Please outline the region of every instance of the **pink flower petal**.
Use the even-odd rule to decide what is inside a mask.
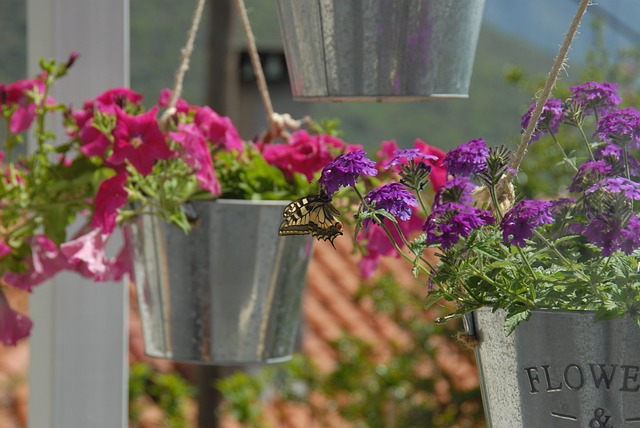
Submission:
[[[3,280],[8,284],[24,290],[31,291],[33,286],[37,285],[50,278],[62,270],[67,268],[68,264],[65,257],[61,254],[55,243],[45,236],[35,236],[31,241],[31,248],[32,254],[31,258],[26,260],[28,267],[27,271],[22,273],[17,273],[9,272],[3,276]]]
[[[103,233],[108,234],[112,233],[116,225],[117,210],[125,204],[127,200],[128,194],[124,186],[128,177],[126,173],[122,172],[102,182],[95,197],[95,201],[94,214],[91,225],[93,227],[102,229]]]
[[[7,346],[14,346],[20,340],[29,336],[32,325],[32,321],[26,316],[12,309],[2,290],[0,290],[0,342]]]

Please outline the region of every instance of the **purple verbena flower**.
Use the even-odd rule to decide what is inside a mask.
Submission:
[[[433,205],[438,206],[450,202],[456,202],[467,205],[471,205],[473,201],[472,193],[476,186],[466,177],[454,177],[443,185],[438,191],[434,197]]]
[[[603,160],[599,160],[597,161],[589,161],[580,166],[573,179],[572,184],[567,188],[571,192],[580,192],[584,191],[599,181],[606,177],[610,177],[613,171],[612,165]]]
[[[632,107],[614,111],[599,119],[596,125],[596,134],[603,140],[607,142],[616,144],[622,147],[628,146],[629,148],[636,149],[640,148],[640,112]]]
[[[525,240],[531,237],[535,228],[541,225],[553,223],[554,219],[551,215],[552,203],[548,201],[534,200],[522,200],[515,205],[511,210],[507,212],[501,222],[500,226],[503,232],[503,242],[506,244],[511,244],[523,247],[526,245]]]
[[[564,118],[564,113],[561,100],[550,98],[546,102],[542,109],[542,113],[538,122],[537,128],[532,135],[531,141],[537,141],[545,132],[557,133],[560,125]],[[521,123],[522,133],[528,127],[532,114],[535,108],[535,104],[530,104],[527,112],[522,117]]]
[[[364,198],[367,204],[374,204],[376,209],[383,209],[402,220],[407,220],[411,217],[412,211],[412,207],[418,207],[418,202],[415,196],[400,183],[391,183],[382,186],[376,189],[371,190]]]
[[[487,167],[487,161],[490,151],[483,139],[473,139],[449,151],[446,155],[443,162],[446,168],[447,173],[454,175],[468,176],[474,174],[486,171]]]
[[[597,111],[604,114],[614,110],[622,101],[620,97],[617,93],[617,84],[606,82],[600,83],[591,81],[580,85],[570,87],[571,94],[570,100],[574,103],[582,107],[582,110],[585,115],[589,115]]]
[[[367,158],[364,149],[351,152],[345,153],[338,156],[324,167],[320,178],[318,181],[328,193],[329,197],[342,186],[351,186],[355,185],[358,178],[361,174],[374,176],[378,173],[375,162]]]
[[[384,169],[388,169],[394,166],[399,165],[403,165],[414,159],[419,158],[422,160],[426,159],[434,161],[438,160],[437,156],[422,153],[419,149],[415,148],[408,149],[398,149],[394,151],[394,157],[388,164]]]
[[[594,151],[594,157],[598,160],[604,160],[613,167],[615,165],[621,165],[623,158],[622,148],[612,143],[607,143]],[[631,176],[640,177],[640,161],[635,157],[631,156],[627,156],[627,165]]]
[[[615,194],[622,193],[626,198],[634,200],[640,200],[640,184],[624,177],[611,177],[609,178],[605,178],[599,181],[584,191],[585,195],[591,194],[599,190],[603,190]]]
[[[637,216],[632,216],[629,220],[627,224],[621,231],[620,248],[625,254],[629,255],[633,253],[636,249],[640,248],[640,218]]]
[[[449,202],[434,208],[423,227],[423,229],[426,233],[426,243],[429,245],[438,244],[444,249],[449,248],[456,243],[462,238],[468,237],[472,231],[486,225],[495,223],[495,219],[488,210],[484,210],[454,202]]]

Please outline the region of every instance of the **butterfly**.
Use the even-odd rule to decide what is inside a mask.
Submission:
[[[320,193],[309,195],[294,201],[285,207],[283,214],[284,219],[280,225],[279,232],[280,236],[310,234],[318,240],[329,240],[332,245],[335,238],[340,235],[343,235],[343,227],[341,222],[336,219],[339,214],[339,212],[331,203],[327,193],[322,188]]]

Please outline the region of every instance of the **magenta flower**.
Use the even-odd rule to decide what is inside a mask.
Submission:
[[[171,132],[170,137],[180,144],[182,149],[181,159],[195,171],[195,176],[199,183],[200,187],[217,196],[221,193],[221,187],[216,176],[212,159],[206,140],[195,124],[180,124],[177,132]]]
[[[541,115],[537,125],[537,128],[532,135],[531,141],[535,141],[539,139],[541,135],[547,132],[553,133],[557,133],[560,125],[564,119],[564,113],[561,99],[548,99],[543,107]],[[535,104],[530,104],[527,112],[522,116],[521,127],[523,132],[529,125],[532,113],[535,108]]]
[[[591,81],[580,85],[570,87],[571,95],[570,100],[576,104],[581,106],[585,115],[589,115],[597,111],[598,112],[606,113],[615,110],[618,105],[622,101],[620,97],[617,93],[617,84],[606,82],[599,83]]]
[[[431,167],[429,178],[433,189],[436,193],[443,184],[447,181],[447,172],[444,161],[446,153],[440,149],[432,146],[417,138],[414,142],[414,148],[418,149],[424,156],[421,160]],[[438,159],[436,160],[431,159],[434,155]]]
[[[364,278],[370,278],[376,270],[381,257],[386,256],[400,257],[398,253],[381,226],[375,223],[369,223],[369,227],[363,228],[358,237],[359,242],[364,240],[366,252],[359,264],[361,273]],[[409,236],[414,233],[420,231],[425,219],[413,214],[408,220],[398,220],[398,226],[405,236]],[[383,223],[391,233],[396,244],[401,248],[404,244],[393,223],[390,220],[385,218]]]
[[[389,164],[395,157],[395,153],[399,148],[395,140],[386,140],[381,143],[381,148],[377,153],[378,163],[378,167],[380,170],[387,169]]]
[[[1,289],[0,290],[0,342],[6,346],[14,346],[20,340],[29,336],[32,325],[32,321],[26,316],[13,310]]]
[[[0,241],[0,259],[4,258],[6,256],[11,253],[12,249],[11,248],[6,242],[2,241],[1,243]]]
[[[81,145],[80,150],[85,156],[90,157],[95,156],[104,157],[106,150],[111,146],[111,142],[108,137],[92,125],[94,119],[91,119],[85,126],[80,129],[80,136]]]
[[[35,117],[36,107],[33,97],[29,92],[35,92],[43,94],[45,90],[45,83],[39,78],[35,78],[28,80],[20,80],[3,87],[2,96],[0,99],[0,105],[4,104],[10,107],[15,106],[16,110],[12,113],[9,126],[9,130],[14,134],[20,133],[29,129]]]
[[[346,146],[340,139],[333,137],[320,134],[312,136],[305,130],[300,130],[293,133],[286,144],[266,144],[262,145],[262,152],[263,156],[268,163],[277,167],[283,171],[288,178],[292,177],[294,173],[301,173],[310,181],[312,181],[315,173],[319,171],[335,157],[329,148],[342,149]]]
[[[93,229],[88,233],[62,244],[60,247],[61,252],[65,257],[69,265],[68,269],[72,270],[96,281],[117,281],[123,278],[123,274],[130,272],[130,263],[125,261],[129,259],[128,255],[127,240],[116,258],[108,258],[106,255],[106,246],[109,236],[105,234],[99,229]]]
[[[136,116],[130,116],[118,108],[116,126],[113,132],[114,140],[113,155],[107,160],[112,164],[117,165],[124,164],[125,160],[135,167],[144,176],[150,174],[156,161],[162,159],[168,159],[175,156],[166,143],[164,134],[159,129],[156,116],[159,107],[155,107],[147,112]]]
[[[503,232],[503,242],[506,244],[511,244],[523,247],[526,245],[525,239],[529,239],[532,235],[535,228],[541,225],[553,223],[554,219],[551,215],[552,203],[548,201],[536,200],[520,200],[511,210],[506,213],[501,222],[500,226]]]
[[[628,146],[633,149],[640,149],[640,112],[632,107],[614,111],[599,119],[597,123],[596,134],[604,141],[618,145],[622,147]]]
[[[93,102],[89,104],[95,107],[95,109],[105,113],[116,114],[116,106],[122,109],[126,108],[127,104],[132,104],[139,107],[142,99],[142,95],[124,87],[116,87],[108,90],[97,96]]]
[[[66,259],[60,252],[56,244],[44,235],[40,235],[32,238],[30,244],[32,253],[30,258],[24,261],[28,267],[26,272],[18,273],[9,272],[2,277],[5,283],[30,292],[33,286],[37,285],[55,275],[69,266]]]
[[[449,174],[467,176],[485,171],[487,168],[487,161],[490,151],[483,139],[475,139],[461,145],[453,149],[447,153],[444,159],[444,163],[446,170]]]
[[[418,207],[418,202],[415,196],[400,183],[389,183],[371,191],[365,195],[364,199],[367,204],[371,205],[376,209],[382,209],[397,217],[402,220],[408,220],[412,214],[412,207]]]
[[[91,224],[92,227],[99,228],[106,234],[112,233],[116,226],[117,210],[125,204],[127,200],[128,194],[124,186],[128,177],[126,173],[120,173],[112,177],[103,181],[100,186],[96,195],[95,200],[94,215]]]
[[[231,121],[228,117],[221,116],[206,105],[197,109],[194,119],[194,122],[198,127],[204,136],[214,145],[220,146],[223,150],[230,151],[235,150],[241,152],[244,150],[242,141],[239,137],[236,129]]]
[[[352,152],[346,153],[340,155],[324,167],[318,183],[324,187],[330,197],[336,191],[341,187],[354,186],[357,180],[360,175],[376,176],[378,172],[375,168],[375,162],[367,158],[364,149]]]
[[[163,107],[167,107],[171,98],[172,92],[170,89],[165,88],[160,91],[160,97],[159,95],[158,105]],[[176,105],[176,111],[180,113],[188,113],[190,106],[183,98],[178,98]]]
[[[468,237],[472,231],[486,225],[495,223],[495,219],[488,210],[484,210],[454,202],[449,202],[434,208],[423,227],[423,229],[426,233],[426,241],[428,245],[438,244],[444,249],[449,248],[455,244],[462,238]]]

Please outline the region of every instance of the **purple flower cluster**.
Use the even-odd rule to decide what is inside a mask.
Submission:
[[[542,113],[538,122],[537,130],[532,134],[531,141],[535,141],[539,139],[541,135],[547,132],[553,133],[557,133],[560,125],[564,118],[564,112],[562,106],[562,101],[559,99],[554,99],[550,98],[546,102],[542,110]],[[530,104],[527,112],[522,116],[521,127],[523,132],[528,127],[535,105],[536,104]]]
[[[627,199],[636,200],[640,200],[640,184],[624,177],[612,177],[603,179],[598,182],[584,191],[584,195],[589,195],[599,190],[603,190],[612,194],[618,194],[622,193]]]
[[[358,178],[362,174],[370,176],[374,176],[378,173],[375,162],[367,158],[364,149],[351,152],[345,153],[338,156],[324,167],[318,183],[323,186],[330,198],[340,187],[352,186],[355,185]]]
[[[474,139],[451,150],[446,155],[443,162],[446,168],[447,173],[454,175],[467,176],[486,171],[487,167],[487,159],[490,153],[490,150],[483,139]]]
[[[438,206],[450,202],[456,202],[467,205],[471,205],[473,201],[472,193],[476,186],[466,177],[455,177],[440,187],[434,198],[433,206]]]
[[[640,112],[632,107],[614,111],[599,119],[597,123],[596,133],[600,138],[606,142],[613,143],[623,147],[627,146],[628,148],[635,149],[640,148]]]
[[[455,202],[449,202],[434,208],[423,227],[423,229],[426,233],[426,241],[428,245],[439,244],[444,250],[457,243],[460,239],[468,237],[472,231],[486,225],[495,223],[495,220],[489,211],[480,209]]]
[[[617,84],[606,82],[599,83],[591,81],[580,85],[570,87],[571,95],[570,100],[575,104],[581,106],[584,114],[589,115],[597,111],[601,113],[606,113],[616,109],[616,108],[622,101],[620,97],[617,93]]]
[[[390,183],[370,191],[364,198],[367,204],[374,205],[376,209],[383,209],[402,220],[409,220],[412,213],[412,207],[418,207],[418,202],[415,196],[400,183]]]
[[[418,148],[412,148],[408,149],[398,149],[394,151],[394,157],[384,169],[388,169],[394,166],[399,165],[403,165],[412,160],[418,158],[422,160],[426,160],[437,161],[438,157],[434,155],[422,153]]]
[[[640,247],[640,219],[636,216],[631,217],[627,224],[622,224],[621,220],[613,216],[605,217],[599,216],[590,220],[586,225],[579,227],[576,231],[583,234],[588,242],[593,244],[602,249],[602,255],[608,257],[616,251],[620,250],[629,255],[636,249]]]
[[[613,171],[612,165],[602,159],[597,161],[589,161],[580,166],[573,179],[572,184],[567,188],[571,192],[582,192],[589,188],[602,179],[611,175]]]
[[[535,228],[541,225],[553,223],[554,219],[551,215],[552,203],[547,201],[537,200],[522,200],[515,205],[511,210],[507,212],[501,222],[500,226],[503,232],[503,243],[517,245],[523,248],[526,244],[525,240],[531,237]]]

